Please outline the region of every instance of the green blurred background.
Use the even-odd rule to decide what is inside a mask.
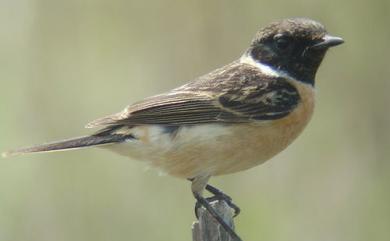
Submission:
[[[210,181],[231,195],[242,208],[242,213],[236,220],[237,230],[244,240],[291,241],[345,241],[390,241],[390,109],[389,80],[390,4],[389,0],[355,1],[324,0],[320,1],[297,0],[291,1],[270,0],[228,1],[194,0],[190,1],[168,0],[161,1],[89,0],[1,0],[0,5],[0,78],[1,84],[0,107],[0,150],[92,133],[82,128],[88,121],[120,110],[128,104],[153,94],[168,90],[239,57],[259,28],[276,19],[295,16],[307,16],[320,21],[327,26],[330,33],[343,37],[347,42],[329,52],[317,76],[317,106],[313,120],[297,141],[285,151],[266,164],[242,173],[215,178]],[[26,156],[0,160],[0,241],[123,241],[127,240],[176,241],[191,240],[190,227],[193,220],[193,199],[188,182],[160,175],[156,170],[148,170],[144,163],[129,160],[98,148],[80,151]]]

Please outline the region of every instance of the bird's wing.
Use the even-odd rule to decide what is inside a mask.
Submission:
[[[149,98],[128,107],[122,112],[96,120],[87,125],[88,128],[117,125],[131,125],[158,124],[171,126],[182,125],[189,125],[207,123],[242,123],[256,121],[277,119],[286,116],[298,105],[299,99],[299,94],[295,87],[283,78],[270,77],[263,74],[256,69],[248,65],[243,66],[242,64],[229,68],[226,70],[220,69],[198,79],[170,92]]]

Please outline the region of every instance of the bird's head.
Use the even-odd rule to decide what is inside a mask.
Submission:
[[[316,72],[325,54],[329,48],[344,43],[343,39],[329,35],[323,25],[313,20],[305,18],[292,18],[278,21],[270,24],[258,32],[252,42],[250,47],[246,53],[250,57],[256,62],[267,65],[277,71],[281,71],[298,80],[307,83],[314,84],[314,80]]]

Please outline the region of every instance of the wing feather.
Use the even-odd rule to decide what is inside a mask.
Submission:
[[[183,125],[189,125],[207,123],[241,123],[282,118],[287,115],[298,105],[299,99],[299,94],[295,87],[286,80],[287,79],[266,76],[257,69],[249,65],[237,64],[227,69],[220,69],[198,79],[168,93],[151,97],[128,107],[122,112],[96,120],[88,124],[87,127],[107,126],[116,125],[131,125],[158,124],[170,126]]]

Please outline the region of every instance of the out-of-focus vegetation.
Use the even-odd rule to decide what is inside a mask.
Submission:
[[[276,19],[295,16],[306,16],[321,21],[332,34],[342,36],[347,42],[329,52],[317,76],[317,106],[313,120],[299,139],[285,151],[268,163],[245,172],[212,179],[212,183],[229,193],[242,208],[242,214],[236,219],[238,231],[244,240],[297,241],[329,240],[336,241],[388,241],[390,236],[390,124],[390,83],[389,78],[390,4],[389,0],[359,1],[322,0],[318,1],[295,0],[291,1],[225,1],[195,0],[191,1],[165,0],[156,1],[94,0],[3,0],[0,4],[0,72],[1,89],[0,102],[0,150],[91,133],[82,126],[94,118],[118,111],[127,104],[174,87],[235,59],[244,51],[258,28]],[[156,170],[147,170],[145,163],[129,160],[102,150],[92,149],[81,151],[26,156],[0,160],[0,241],[83,241],[126,240],[175,241],[190,240],[190,226],[193,219],[193,201],[188,182],[169,177],[159,176]]]

